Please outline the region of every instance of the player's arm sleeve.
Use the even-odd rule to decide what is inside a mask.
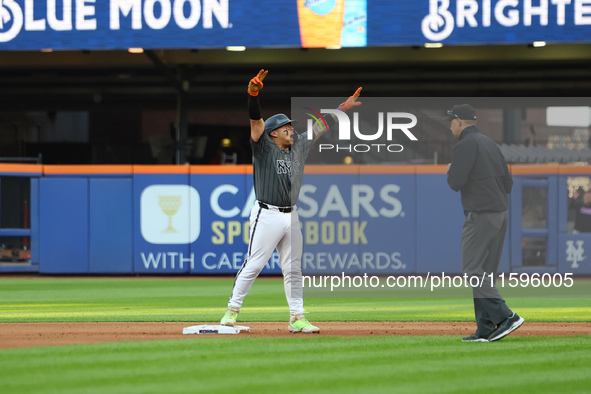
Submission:
[[[464,185],[470,180],[470,173],[474,165],[478,153],[476,144],[468,143],[458,143],[455,148],[454,151],[451,164],[447,174],[447,178],[448,184],[452,190],[457,191],[461,190]]]
[[[248,104],[248,108],[250,120],[251,130],[251,138],[255,143],[259,140],[264,131],[264,122],[261,115],[260,102],[258,96],[253,96],[249,95]]]
[[[324,117],[325,120],[329,129],[334,125],[336,124],[338,119],[332,114],[328,114],[329,116]]]
[[[313,140],[315,141],[321,136],[325,133],[330,130],[330,128],[336,124],[338,120],[335,115],[329,113],[323,117],[323,121],[315,123],[312,129],[313,133]]]

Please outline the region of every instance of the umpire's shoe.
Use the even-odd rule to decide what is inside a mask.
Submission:
[[[228,307],[226,312],[222,319],[221,320],[220,324],[224,326],[234,326],[237,320],[237,317],[240,311],[240,309],[235,307]]]
[[[499,324],[496,329],[492,332],[488,338],[488,342],[496,341],[501,339],[507,335],[521,326],[525,320],[514,312],[513,315],[508,318]]]
[[[488,341],[487,337],[482,337],[477,333],[472,334],[472,335],[465,337],[462,338],[462,342],[488,342]]]

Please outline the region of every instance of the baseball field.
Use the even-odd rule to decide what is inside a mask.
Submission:
[[[182,335],[182,327],[220,321],[234,278],[86,277],[6,277],[0,277],[0,393],[87,393],[290,392],[370,392],[374,393],[411,392],[548,392],[591,393],[591,298],[507,298],[510,307],[527,320],[522,327],[501,341],[490,343],[461,343],[460,338],[475,331],[471,299],[353,298],[306,298],[307,317],[322,329],[320,334],[290,334],[287,330],[288,313],[281,278],[261,278],[255,282],[239,318],[239,323],[251,327],[251,331],[233,335]],[[580,283],[591,295],[591,280]]]

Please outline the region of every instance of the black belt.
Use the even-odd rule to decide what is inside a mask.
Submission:
[[[279,211],[280,212],[284,213],[288,213],[292,212],[293,208],[294,207],[276,207]],[[269,207],[270,206],[264,203],[260,202],[259,201],[259,206],[265,209],[273,209]]]

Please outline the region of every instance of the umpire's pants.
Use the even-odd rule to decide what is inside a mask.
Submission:
[[[491,284],[490,274],[493,273],[493,279],[497,277],[502,250],[508,222],[507,211],[502,212],[488,212],[484,213],[468,212],[463,226],[462,237],[462,271],[470,277],[476,274],[480,279],[485,278],[485,282],[480,286],[473,287],[474,308],[477,327],[477,334],[482,337],[487,337],[495,328],[495,326],[513,314],[501,296],[493,280]]]

